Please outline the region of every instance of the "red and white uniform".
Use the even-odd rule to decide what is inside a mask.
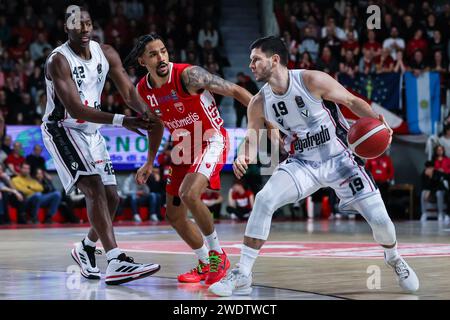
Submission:
[[[253,195],[253,193],[249,190],[245,190],[245,192],[241,194],[241,193],[236,192],[232,192],[231,197],[236,203],[236,207],[241,208],[245,208],[249,210],[249,211],[252,209],[251,198]]]
[[[216,190],[220,189],[220,172],[226,161],[228,142],[227,132],[223,126],[223,122],[212,94],[204,89],[200,94],[190,95],[183,86],[181,79],[181,74],[190,64],[169,63],[169,81],[159,88],[152,88],[147,75],[141,79],[137,85],[137,89],[142,98],[147,102],[149,109],[163,121],[166,128],[170,131],[174,144],[170,176],[167,181],[166,191],[173,196],[178,196],[179,187],[187,173],[197,172],[206,176],[209,180],[209,187]]]

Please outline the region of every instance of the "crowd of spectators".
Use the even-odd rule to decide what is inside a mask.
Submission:
[[[358,72],[366,73],[401,72],[409,70],[417,74],[424,71],[438,71],[446,75],[449,71],[450,45],[448,34],[450,23],[450,4],[444,2],[440,5],[427,1],[419,2],[393,1],[335,1],[332,6],[325,2],[287,0],[289,1],[276,1],[275,13],[280,28],[280,32],[289,47],[289,67],[296,68],[317,69],[334,75],[340,72],[353,76]],[[369,16],[365,11],[370,4],[377,4],[381,9],[381,25],[379,29],[368,30],[366,22]]]
[[[200,65],[212,73],[223,75],[223,66],[227,64],[227,59],[220,54],[221,37],[216,24],[220,15],[220,6],[218,1],[199,0],[172,1],[156,0],[151,2],[140,0],[101,0],[97,1],[82,1],[78,3],[89,10],[94,23],[93,40],[113,45],[123,60],[131,50],[140,35],[157,31],[165,40],[171,61],[182,62]],[[49,1],[14,0],[0,2],[0,112],[6,120],[6,124],[40,124],[45,108],[46,100],[44,65],[50,51],[68,40],[64,30],[64,15],[66,7],[75,3],[67,1]],[[107,79],[102,96],[102,109],[106,111],[131,114],[131,110],[126,108],[119,94],[111,81]],[[130,68],[126,70],[135,84],[146,70]]]

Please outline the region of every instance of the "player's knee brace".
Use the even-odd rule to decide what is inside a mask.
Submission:
[[[387,212],[383,201],[380,195],[375,195],[359,201],[355,204],[355,207],[367,221],[372,228],[373,236],[376,242],[382,245],[393,245],[396,241],[396,236],[395,227]]]
[[[274,212],[277,208],[274,207],[273,202],[269,195],[267,191],[263,189],[256,195],[255,200],[254,206],[246,227],[245,236],[258,239],[267,240],[270,230],[272,220],[272,216]]]

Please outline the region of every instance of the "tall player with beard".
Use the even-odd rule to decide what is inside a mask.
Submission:
[[[175,144],[172,154],[171,174],[167,182],[167,218],[183,240],[195,251],[199,261],[197,266],[189,272],[178,276],[179,282],[198,282],[205,279],[205,284],[215,283],[225,275],[230,264],[226,254],[220,246],[211,213],[201,200],[200,196],[206,188],[220,189],[220,172],[226,160],[228,141],[227,134],[213,97],[212,93],[233,97],[247,107],[252,96],[247,90],[212,74],[197,66],[169,62],[167,50],[161,38],[156,33],[140,37],[136,46],[124,62],[136,63],[146,68],[148,73],[137,85],[138,92],[147,103],[150,111],[156,115],[171,133]],[[145,183],[152,170],[153,163],[157,149],[150,147],[147,162],[137,172],[136,179],[139,184]],[[154,132],[151,139],[161,142],[162,128],[159,133]],[[193,213],[196,224],[186,217],[188,208]],[[187,147],[185,141],[193,141]],[[201,234],[205,236],[207,247]]]

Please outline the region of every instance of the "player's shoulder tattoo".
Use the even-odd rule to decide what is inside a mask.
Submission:
[[[213,90],[222,88],[223,89],[231,88],[234,84],[230,82],[225,80],[218,76],[212,74],[203,68],[198,66],[193,66],[188,68],[182,73],[182,77],[184,84],[187,88],[192,88],[197,90],[202,88],[209,89]]]

